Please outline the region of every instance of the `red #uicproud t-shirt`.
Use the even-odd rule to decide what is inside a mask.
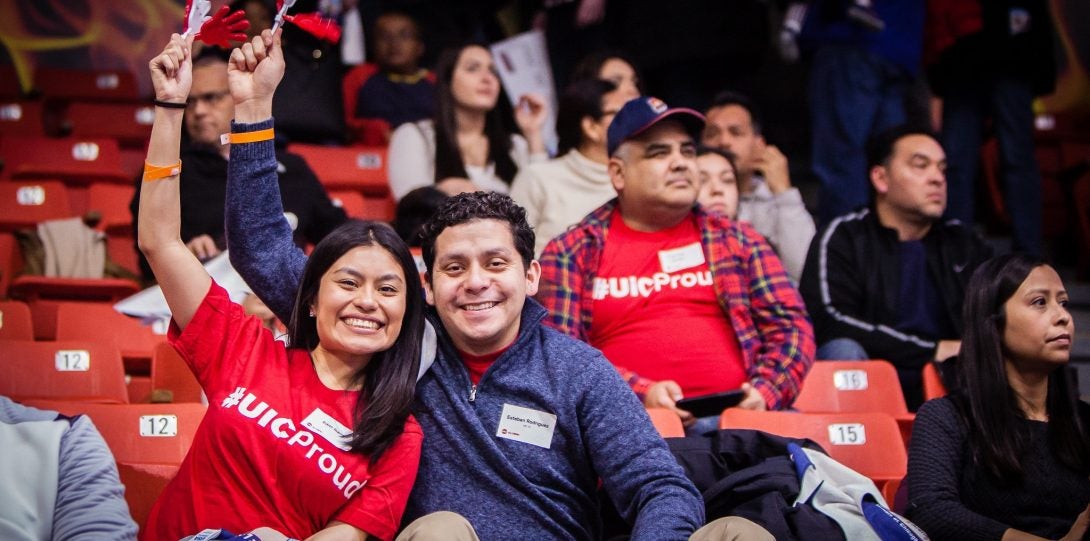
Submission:
[[[740,346],[731,324],[717,300],[710,271],[701,247],[699,230],[694,220],[688,218],[672,228],[650,233],[636,231],[625,225],[618,211],[613,216],[593,288],[593,317],[588,339],[614,364],[653,380],[675,380],[689,397],[739,388],[746,378]]]
[[[246,316],[240,306],[231,302],[225,290],[214,283],[188,326],[180,333],[174,325],[168,338],[198,377],[210,404],[180,471],[161,494],[140,537],[145,540],[176,540],[208,528],[225,528],[237,534],[265,525],[293,538],[304,539],[338,519],[383,540],[394,538],[417,472],[423,433],[413,417],[406,421],[403,433],[372,468],[366,457],[344,450],[342,437],[351,434],[353,414],[359,392],[328,389],[319,379],[306,350],[287,349],[262,327],[258,318]]]

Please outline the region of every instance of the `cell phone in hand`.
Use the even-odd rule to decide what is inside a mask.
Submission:
[[[721,414],[723,410],[737,405],[745,398],[745,392],[740,389],[693,397],[684,398],[676,402],[676,408],[690,412],[697,417],[707,417]]]

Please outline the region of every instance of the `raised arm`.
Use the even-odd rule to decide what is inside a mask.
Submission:
[[[145,256],[160,286],[178,328],[184,328],[192,318],[211,285],[211,278],[180,237],[180,212],[179,175],[181,166],[179,149],[184,108],[192,83],[191,37],[184,39],[174,33],[165,49],[148,63],[157,102],[154,121],[145,166],[138,216],[138,245]],[[175,104],[183,107],[173,107],[164,104]]]
[[[277,163],[273,139],[257,141],[231,144],[225,207],[225,225],[231,263],[251,288],[282,321],[289,321],[295,293],[307,258],[294,243],[291,228],[283,216],[283,206],[277,178]],[[272,97],[285,69],[278,35],[274,37],[267,32],[232,53],[228,68],[229,86],[235,105],[235,121],[231,128],[235,134],[251,133],[273,128]]]

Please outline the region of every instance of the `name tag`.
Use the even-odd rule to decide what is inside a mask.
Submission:
[[[696,242],[689,245],[668,250],[659,251],[658,255],[662,271],[666,273],[670,273],[704,264],[705,258],[700,243]]]
[[[504,404],[496,436],[533,445],[547,449],[551,447],[551,443],[556,423],[556,415],[510,404]]]
[[[352,430],[347,427],[331,416],[319,409],[316,409],[303,420],[302,425],[313,433],[317,434],[325,439],[335,446],[345,451],[350,450],[350,446]]]

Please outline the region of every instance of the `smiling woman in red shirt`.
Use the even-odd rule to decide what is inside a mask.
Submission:
[[[180,471],[165,489],[141,534],[142,538],[176,540],[213,527],[239,533],[258,529],[300,539],[393,539],[417,471],[423,433],[410,413],[419,362],[424,322],[415,266],[406,246],[389,226],[372,222],[352,222],[338,228],[317,245],[303,273],[289,327],[290,347],[276,340],[256,318],[245,316],[181,241],[178,181],[180,130],[192,79],[191,42],[175,34],[163,52],[149,63],[157,104],[141,193],[138,239],[174,315],[169,339],[194,372],[208,398],[209,408]],[[272,105],[256,95],[279,82],[284,66],[278,39],[267,32],[232,53],[228,72],[237,114]],[[244,148],[270,144],[273,129],[227,136],[231,144]]]

